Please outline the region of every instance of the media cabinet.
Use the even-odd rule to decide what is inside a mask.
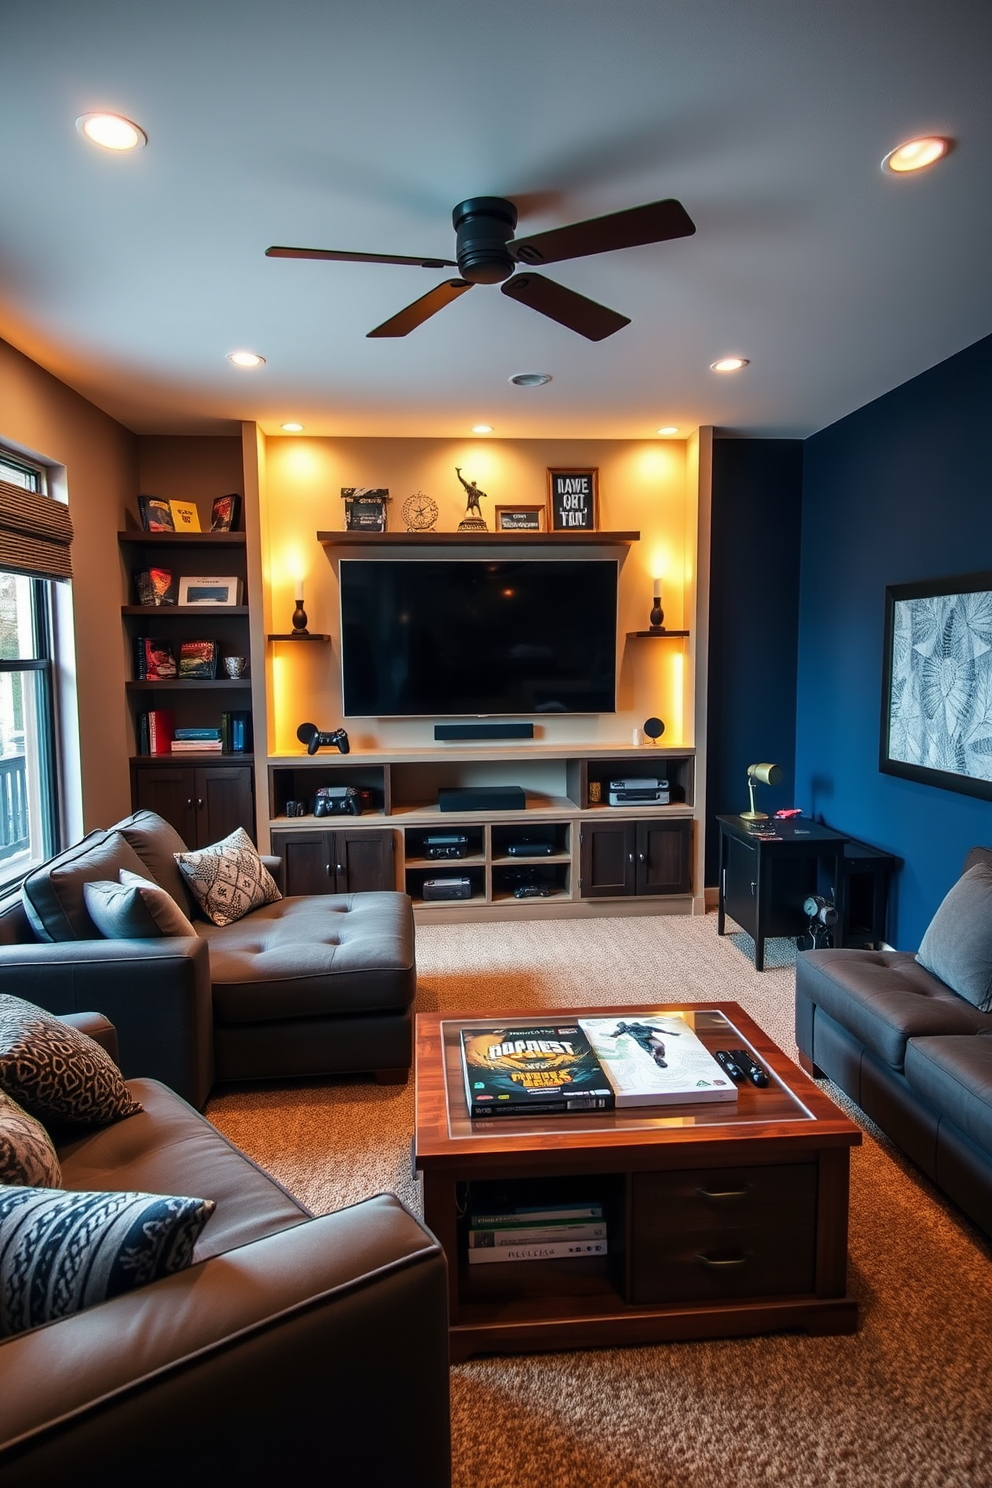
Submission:
[[[556,746],[537,743],[500,749],[457,746],[399,752],[380,751],[271,757],[268,763],[271,848],[285,859],[287,893],[350,892],[396,887],[410,892],[418,918],[444,921],[691,912],[695,757],[693,749],[597,745]],[[522,786],[527,798],[523,811],[441,811],[436,803],[440,787],[500,786]],[[668,806],[609,807],[607,785],[616,776],[657,776],[669,779],[672,799]],[[313,816],[313,803],[318,787],[344,785],[369,793],[363,815]],[[425,838],[434,832],[463,834],[469,841],[466,857],[433,861],[425,856]],[[424,879],[467,875],[472,897],[466,900],[424,900]],[[518,857],[508,850],[529,840],[552,848],[550,854]],[[547,897],[516,898],[513,890],[527,880],[548,887]],[[286,816],[286,802],[303,803],[306,815]],[[600,785],[600,803],[590,802],[590,784]]]

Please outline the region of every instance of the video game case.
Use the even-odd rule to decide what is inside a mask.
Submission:
[[[614,1107],[614,1094],[601,1066],[577,1022],[554,1025],[531,1024],[497,1028],[466,1028],[461,1030],[461,1050],[466,1100],[472,1119],[604,1111]]]

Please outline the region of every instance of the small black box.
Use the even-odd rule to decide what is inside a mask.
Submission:
[[[471,723],[435,723],[434,736],[436,741],[459,741],[463,742],[516,739],[533,739],[535,730],[533,723],[510,722],[490,722],[479,721]]]
[[[531,841],[521,840],[509,844],[506,849],[508,856],[521,857],[551,856],[553,851],[552,844],[546,841]]]
[[[425,879],[422,888],[422,896],[425,901],[452,900],[465,900],[471,898],[471,880],[467,877],[441,878]]]
[[[523,788],[515,786],[482,786],[469,788],[438,788],[438,807],[443,812],[524,810],[526,806],[526,795]]]

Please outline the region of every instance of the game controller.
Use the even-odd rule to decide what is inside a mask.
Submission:
[[[306,745],[308,755],[314,755],[320,747],[337,747],[341,754],[348,754],[350,750],[350,742],[344,727],[328,732],[320,731],[314,724],[307,722],[301,724],[297,730],[297,738]]]

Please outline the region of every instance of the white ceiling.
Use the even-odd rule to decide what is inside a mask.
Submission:
[[[988,0],[726,0],[324,0],[3,0],[0,4],[0,333],[137,432],[220,432],[249,417],[271,432],[293,417],[315,434],[457,436],[484,419],[503,437],[646,437],[662,424],[711,424],[759,435],[806,436],[992,331],[992,3]],[[366,333],[452,271],[265,259],[270,243],[453,257],[452,206],[481,193],[508,196],[519,205],[521,235],[672,195],[698,225],[693,238],[554,265],[551,277],[633,318],[631,326],[595,344],[480,285],[403,340],[366,340]],[[77,115],[100,108],[125,113],[148,132],[147,149],[118,157],[88,146],[73,127]],[[915,178],[883,175],[880,158],[902,140],[925,131],[953,135],[958,147],[943,164]],[[246,346],[268,358],[256,373],[233,370],[224,354]],[[524,392],[507,384],[513,372],[550,371],[549,387]],[[751,358],[743,374],[718,377],[708,365],[726,352]]]

